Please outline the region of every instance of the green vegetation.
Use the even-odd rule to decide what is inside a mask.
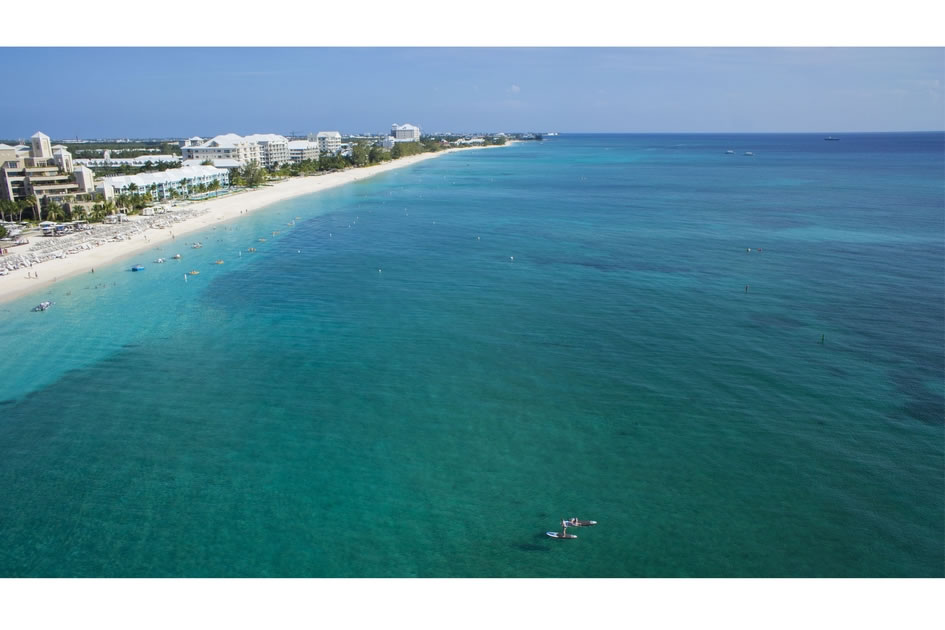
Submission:
[[[239,169],[235,169],[231,172],[230,179],[230,184],[234,186],[243,186],[255,188],[267,181],[268,177],[267,171],[260,166],[258,162],[252,161]]]
[[[126,164],[122,164],[118,166],[110,167],[97,166],[92,168],[96,177],[106,177],[120,175],[131,175],[148,172],[162,172],[166,170],[180,167],[180,163],[156,162],[146,161],[143,166],[137,167]]]
[[[103,158],[103,150],[109,150],[114,158],[131,158],[145,156],[152,154],[173,155],[181,155],[181,149],[177,142],[143,141],[139,142],[128,142],[74,143],[63,143],[74,158],[86,158],[90,159]]]

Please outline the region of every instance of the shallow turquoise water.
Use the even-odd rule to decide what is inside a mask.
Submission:
[[[0,350],[6,359],[0,399],[0,576],[483,576],[943,576],[945,512],[943,448],[944,272],[943,134],[863,134],[828,143],[814,135],[568,136],[500,149],[454,154],[311,197],[297,199],[185,239],[205,242],[202,250],[165,247],[0,308]],[[574,541],[556,542],[543,534],[569,515],[601,521]],[[148,261],[180,251],[185,260],[156,266]],[[42,298],[57,302],[45,313],[28,312]]]

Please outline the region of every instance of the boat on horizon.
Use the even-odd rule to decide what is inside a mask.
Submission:
[[[754,156],[753,152],[747,151],[743,154],[746,156]]]
[[[49,301],[43,301],[32,309],[33,312],[40,312],[45,311],[54,303]]]
[[[841,140],[837,137],[829,136],[824,138],[825,141],[837,141]]]
[[[735,151],[733,150],[726,150],[725,153],[728,154],[735,154]]]
[[[138,264],[139,265],[134,265],[131,269],[131,271],[135,272],[140,271],[142,271],[146,268],[142,265]]]

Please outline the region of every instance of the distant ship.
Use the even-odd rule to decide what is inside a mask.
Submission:
[[[839,141],[839,138],[830,136],[827,137],[823,139],[826,141]]]
[[[542,135],[546,136],[557,136],[559,135],[558,132],[547,132]]]

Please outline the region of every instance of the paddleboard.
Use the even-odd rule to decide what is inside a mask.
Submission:
[[[560,539],[565,539],[563,538],[571,539],[575,539],[578,537],[573,534],[562,534],[561,532],[553,531],[549,531],[545,533],[550,537]]]
[[[577,521],[568,521],[568,527],[584,527],[597,525],[597,521],[589,520],[579,520]]]

